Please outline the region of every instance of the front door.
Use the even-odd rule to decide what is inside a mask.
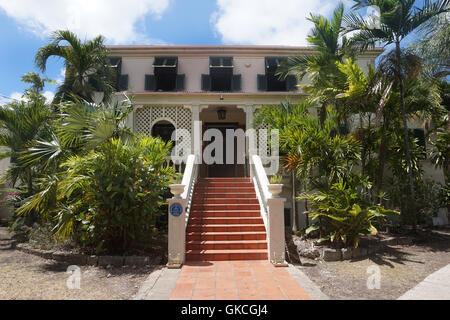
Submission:
[[[245,173],[244,166],[243,164],[238,164],[237,157],[237,138],[235,138],[234,145],[234,159],[233,164],[227,164],[226,162],[227,152],[230,152],[232,150],[227,150],[226,141],[226,130],[232,129],[233,130],[240,129],[238,128],[244,129],[243,127],[238,125],[238,123],[206,123],[203,127],[203,131],[210,129],[216,129],[220,131],[222,135],[223,139],[223,156],[222,163],[216,163],[208,165],[203,161],[202,175],[208,177],[243,177]],[[207,141],[203,143],[203,152],[207,145],[214,142],[214,137],[212,141]],[[214,151],[212,156],[215,156]]]

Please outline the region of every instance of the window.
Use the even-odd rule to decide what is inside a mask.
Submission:
[[[426,145],[425,132],[423,129],[417,128],[412,130],[413,136],[417,141],[417,145],[420,147],[422,147],[425,152],[424,156],[423,154],[423,159],[426,159]]]
[[[165,142],[167,142],[171,140],[173,132],[175,131],[175,128],[173,124],[172,124],[168,121],[159,121],[153,126],[151,135],[154,137],[159,137]]]
[[[153,75],[145,75],[145,90],[150,91],[168,92],[169,91],[180,91],[184,89],[185,74],[178,75],[178,57],[155,57],[153,65],[154,70]]]
[[[291,91],[296,90],[297,80],[294,75],[288,75],[285,80],[280,80],[276,73],[281,64],[286,58],[278,57],[267,57],[265,60],[265,75],[258,75],[258,90],[263,91]]]
[[[202,91],[208,91],[223,92],[240,91],[241,89],[241,75],[234,75],[233,72],[234,68],[233,63],[233,57],[210,57],[210,74],[206,75],[202,75]]]
[[[111,57],[110,60],[110,66],[112,70],[112,73],[113,81],[115,85],[115,89],[118,91],[124,91],[128,90],[128,75],[122,75],[122,58],[120,57]]]

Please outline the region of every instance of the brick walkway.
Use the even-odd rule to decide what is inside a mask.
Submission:
[[[184,265],[174,288],[169,299],[176,300],[211,300],[215,299],[220,300],[310,300],[309,296],[287,271],[286,268],[279,268],[275,267],[267,261],[217,261],[213,262],[190,262]]]

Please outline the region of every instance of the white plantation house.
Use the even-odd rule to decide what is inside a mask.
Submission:
[[[292,187],[288,178],[284,179],[284,187],[269,184],[271,161],[261,150],[269,138],[264,131],[259,132],[254,141],[248,133],[253,129],[253,117],[260,107],[266,105],[276,105],[287,99],[293,103],[299,102],[305,95],[299,85],[307,83],[307,76],[302,84],[292,75],[281,81],[276,77],[275,72],[281,61],[288,56],[303,54],[315,54],[309,47],[267,46],[109,46],[112,64],[117,68],[117,84],[119,91],[134,96],[134,110],[127,123],[136,133],[144,133],[168,140],[172,137],[176,139],[176,153],[184,163],[179,168],[184,175],[182,183],[171,188],[175,198],[169,200],[169,265],[179,266],[186,260],[222,260],[267,259],[276,264],[284,264],[284,227],[291,227],[295,218],[297,226],[304,226],[302,203],[292,201]],[[365,72],[383,51],[382,47],[367,51],[358,57],[357,62]],[[223,152],[213,151],[214,162],[204,157],[212,143]],[[442,173],[432,170],[430,165],[425,171],[437,180],[442,180]],[[418,124],[415,133],[419,138],[424,138],[424,133]],[[227,144],[226,134],[231,132],[231,144]],[[295,202],[297,214],[294,218],[292,207]]]

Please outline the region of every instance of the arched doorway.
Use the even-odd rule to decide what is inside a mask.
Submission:
[[[172,135],[175,130],[175,126],[170,122],[166,120],[162,120],[155,123],[152,128],[151,135],[154,137],[160,137],[163,141],[167,142],[171,140]]]

